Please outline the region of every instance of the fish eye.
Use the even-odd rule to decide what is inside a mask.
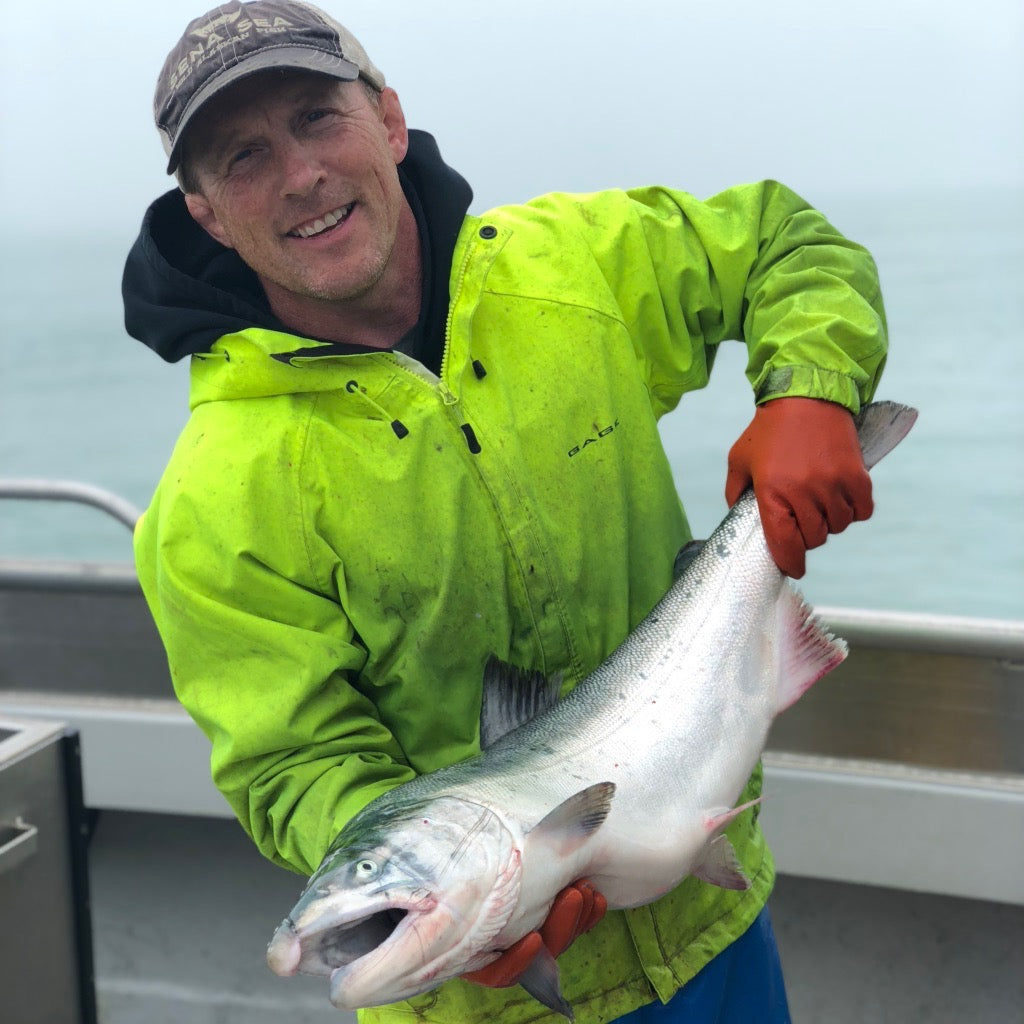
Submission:
[[[356,880],[363,882],[372,881],[380,874],[380,868],[377,862],[369,858],[361,858],[354,863],[353,869]]]

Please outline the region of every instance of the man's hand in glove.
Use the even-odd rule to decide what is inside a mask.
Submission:
[[[606,899],[585,879],[576,882],[562,890],[555,899],[548,916],[538,931],[530,932],[507,949],[494,962],[479,970],[462,975],[468,980],[490,987],[506,987],[516,984],[544,946],[554,958],[559,956],[582,934],[595,926],[605,914],[607,907]]]
[[[790,397],[775,399],[757,407],[754,418],[730,450],[725,495],[730,508],[749,486],[753,486],[769,551],[781,571],[794,579],[804,576],[806,551],[824,544],[828,534],[842,532],[852,521],[869,519],[873,510],[871,482],[861,456],[853,415],[841,405],[816,399]]]

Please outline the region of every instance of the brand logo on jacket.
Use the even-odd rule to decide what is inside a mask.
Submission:
[[[611,424],[598,430],[594,436],[589,437],[580,444],[570,449],[567,454],[570,459],[579,454],[587,447],[595,443],[611,434],[616,429],[620,426],[620,421],[616,420]]]

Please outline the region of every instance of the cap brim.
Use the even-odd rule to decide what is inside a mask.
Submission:
[[[359,76],[359,68],[349,61],[308,47],[294,46],[282,46],[266,49],[247,58],[215,75],[199,89],[190,101],[179,121],[173,145],[169,148],[167,174],[176,172],[180,159],[181,143],[188,125],[206,103],[227,88],[244,78],[263,71],[279,69],[298,69],[322,74],[344,81],[355,81]]]

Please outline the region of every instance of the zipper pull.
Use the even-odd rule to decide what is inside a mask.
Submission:
[[[467,422],[460,427],[466,438],[468,448],[471,453],[475,455],[480,453],[482,449],[471,426]]]

